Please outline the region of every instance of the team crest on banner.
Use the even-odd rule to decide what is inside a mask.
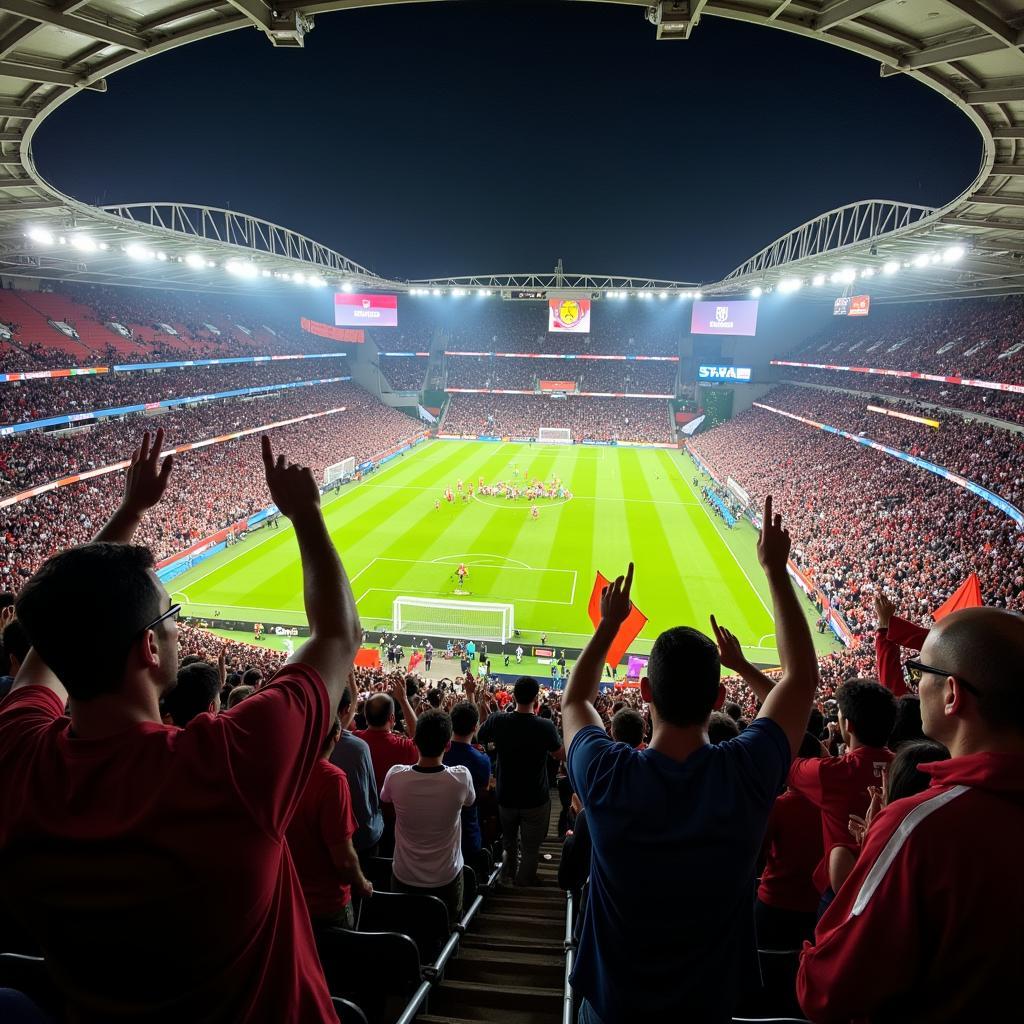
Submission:
[[[728,320],[728,306],[716,306],[716,320],[719,322],[723,322]]]
[[[581,298],[557,298],[549,300],[549,331],[556,332],[589,333],[590,321],[590,300]]]

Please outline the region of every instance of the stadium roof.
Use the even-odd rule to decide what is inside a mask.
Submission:
[[[300,47],[317,14],[399,2],[404,0],[284,0],[273,9],[265,0],[65,0],[54,5],[36,0],[0,0],[0,272],[10,275],[229,290],[255,275],[279,285],[299,274],[300,283],[401,288],[424,286],[457,287],[456,280],[502,289],[509,279],[550,283],[551,275],[529,274],[402,283],[381,278],[341,254],[285,228],[234,212],[170,203],[93,208],[59,192],[38,174],[30,154],[33,134],[46,115],[81,89],[105,91],[107,78],[121,68],[170,48],[239,28],[256,28],[276,46]],[[611,0],[639,8],[661,40],[688,40],[703,17],[722,17],[788,31],[848,49],[879,62],[881,75],[906,74],[937,90],[973,121],[983,140],[978,178],[958,197],[938,210],[884,201],[866,201],[829,212],[783,236],[719,281],[701,285],[706,294],[811,285],[816,277],[856,292],[863,271],[871,271],[871,292],[878,299],[1000,294],[1024,289],[1024,0],[880,0]],[[579,275],[578,281],[625,282],[639,289],[693,290],[694,284]]]

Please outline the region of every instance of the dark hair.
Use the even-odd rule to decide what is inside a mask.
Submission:
[[[174,725],[183,727],[199,714],[208,711],[210,703],[216,699],[220,686],[219,671],[215,666],[200,660],[178,670],[176,686],[167,692],[162,701],[164,713],[170,715]]]
[[[707,636],[690,627],[680,626],[665,631],[656,640],[653,646],[647,668],[653,704],[660,717],[668,723],[678,726],[703,725],[707,720],[719,695],[721,665],[717,646]]]
[[[918,769],[921,764],[929,763],[949,759],[950,755],[946,747],[941,744],[928,740],[904,743],[889,766],[887,801],[891,802],[923,792],[930,785],[931,777]]]
[[[320,751],[321,757],[326,757],[340,738],[342,730],[340,718],[335,717],[328,732]]]
[[[479,722],[479,713],[474,703],[464,701],[456,704],[452,709],[450,715],[454,735],[463,736],[471,735],[476,729]]]
[[[188,655],[181,659],[179,665],[179,669],[204,661],[204,660],[201,656],[193,654],[194,655]]]
[[[739,704],[733,701],[727,701],[723,704],[722,711],[736,722],[738,722],[742,716],[742,711]]]
[[[808,719],[807,732],[820,740],[825,729],[825,716],[817,706],[812,706]]]
[[[352,687],[346,686],[342,693],[339,702],[339,710],[344,711],[350,707],[352,703]]]
[[[81,701],[120,690],[129,654],[144,627],[161,614],[160,594],[151,571],[154,564],[151,552],[146,547],[100,542],[71,548],[48,559],[26,584],[16,600],[17,617],[24,625],[34,647],[45,664],[56,674],[73,699]]]
[[[14,605],[16,600],[14,593],[10,591],[0,591],[0,609]]]
[[[514,698],[517,705],[526,705],[533,704],[537,698],[540,690],[540,686],[534,678],[523,676],[518,679],[515,684],[513,690]]]
[[[711,744],[716,745],[739,736],[740,728],[734,719],[724,712],[713,711],[710,716],[708,724],[708,737]]]
[[[452,718],[445,712],[435,709],[430,709],[417,717],[414,741],[421,755],[425,757],[436,757],[442,755],[451,739],[453,732]]]
[[[890,733],[887,745],[891,750],[896,751],[906,743],[924,739],[919,696],[907,694],[896,700],[896,712],[893,726]]]
[[[251,686],[255,689],[258,688],[259,684],[263,679],[263,674],[258,668],[249,668],[242,674],[242,684]]]
[[[441,703],[441,695],[440,691],[432,687],[426,694],[428,704],[433,708],[439,708]]]
[[[364,713],[369,727],[380,728],[386,725],[391,717],[395,712],[394,702],[390,695],[378,692],[365,701]]]
[[[853,678],[845,681],[835,692],[839,710],[860,742],[870,747],[882,747],[888,740],[896,715],[896,702],[892,693],[873,678]]]
[[[32,645],[24,624],[15,618],[5,627],[2,637],[2,645],[4,652],[17,658],[19,662],[23,663],[28,652]]]
[[[230,692],[226,703],[228,711],[256,692],[253,687],[245,685],[240,685],[233,688]]]
[[[637,711],[627,708],[623,708],[613,715],[611,722],[611,729],[612,739],[618,742],[623,742],[633,748],[637,748],[644,740],[645,726],[643,716]]]

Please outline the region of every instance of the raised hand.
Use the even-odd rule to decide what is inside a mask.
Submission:
[[[126,511],[139,518],[150,508],[157,504],[165,492],[173,464],[173,455],[168,455],[158,467],[159,458],[164,438],[164,430],[160,427],[152,439],[148,431],[144,432],[140,445],[133,453],[126,475],[125,488],[122,506]]]
[[[619,576],[602,591],[601,602],[601,620],[615,626],[621,625],[629,615],[632,607],[630,598],[630,594],[634,572],[634,564],[630,562],[625,576]]]
[[[268,486],[273,500],[279,511],[291,520],[319,509],[320,494],[312,471],[307,467],[289,463],[282,453],[274,457],[269,436],[263,435],[261,439],[262,456]]]
[[[741,672],[749,663],[743,652],[738,640],[727,628],[719,626],[713,614],[710,621],[715,639],[719,649],[721,665],[733,671]]]
[[[791,540],[788,530],[783,527],[781,514],[773,514],[773,499],[770,494],[765,500],[762,526],[757,548],[758,559],[766,574],[781,572],[785,572],[788,558],[791,548]]]
[[[873,600],[873,606],[877,621],[877,627],[880,629],[888,629],[892,616],[897,612],[894,604],[883,592],[879,591],[875,593]]]

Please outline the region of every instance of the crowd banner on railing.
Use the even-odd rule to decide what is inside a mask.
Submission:
[[[358,328],[342,328],[314,321],[307,318],[300,318],[300,325],[302,330],[320,337],[324,337],[341,342],[361,344],[365,341],[364,329]]]
[[[989,381],[952,376],[939,375],[922,372],[856,366],[775,360],[771,360],[771,365],[860,373],[914,379],[994,390],[1024,394],[1024,385]]]
[[[52,426],[61,426],[93,420],[122,416],[128,414],[228,398],[267,393],[303,387],[350,381],[350,376],[333,377],[237,389],[221,392],[183,397],[127,406],[97,409],[84,412],[0,426],[0,437]]]
[[[998,495],[977,483],[947,469],[904,451],[891,448],[871,439],[779,409],[763,403],[753,402],[754,406],[797,421],[817,429],[843,437],[865,447],[869,447],[906,462],[942,478],[969,491],[1000,510],[1017,524],[1019,528],[1024,529],[1024,512]]]
[[[343,406],[246,429],[163,450],[165,455],[179,454],[266,431],[325,416],[345,412],[347,407]],[[125,460],[70,476],[51,481],[25,490],[0,500],[0,509],[22,502],[59,488],[128,468],[129,462]]]
[[[709,489],[706,493],[708,498],[715,506],[721,514],[724,520],[730,528],[736,524],[737,520],[731,511],[722,499],[714,491]]]
[[[166,583],[199,564],[225,548],[229,534],[250,530],[278,512],[277,506],[272,504],[248,517],[239,520],[194,543],[183,551],[156,562],[156,573],[162,582]],[[427,432],[423,432],[357,466],[360,472],[383,464],[410,449],[430,436]],[[254,428],[259,430],[268,428]]]
[[[393,358],[408,357],[429,357],[429,352],[403,352],[381,351],[379,355]]]
[[[679,356],[616,355],[578,354],[530,353],[508,352],[445,350],[444,355],[448,356],[469,357],[491,357],[521,359],[591,360],[600,361],[643,361],[666,362],[679,362]]]
[[[676,395],[669,393],[625,393],[603,392],[565,391],[560,393],[582,397],[631,398],[660,399],[672,399]],[[445,393],[524,395],[535,395],[539,392],[534,390],[516,389],[445,387]]]
[[[268,355],[134,363],[105,366],[73,367],[67,368],[4,373],[0,373],[0,383],[42,379],[51,379],[119,372],[150,371],[166,369],[271,362],[293,360],[334,358],[345,358],[347,353],[343,351],[325,353]]]

